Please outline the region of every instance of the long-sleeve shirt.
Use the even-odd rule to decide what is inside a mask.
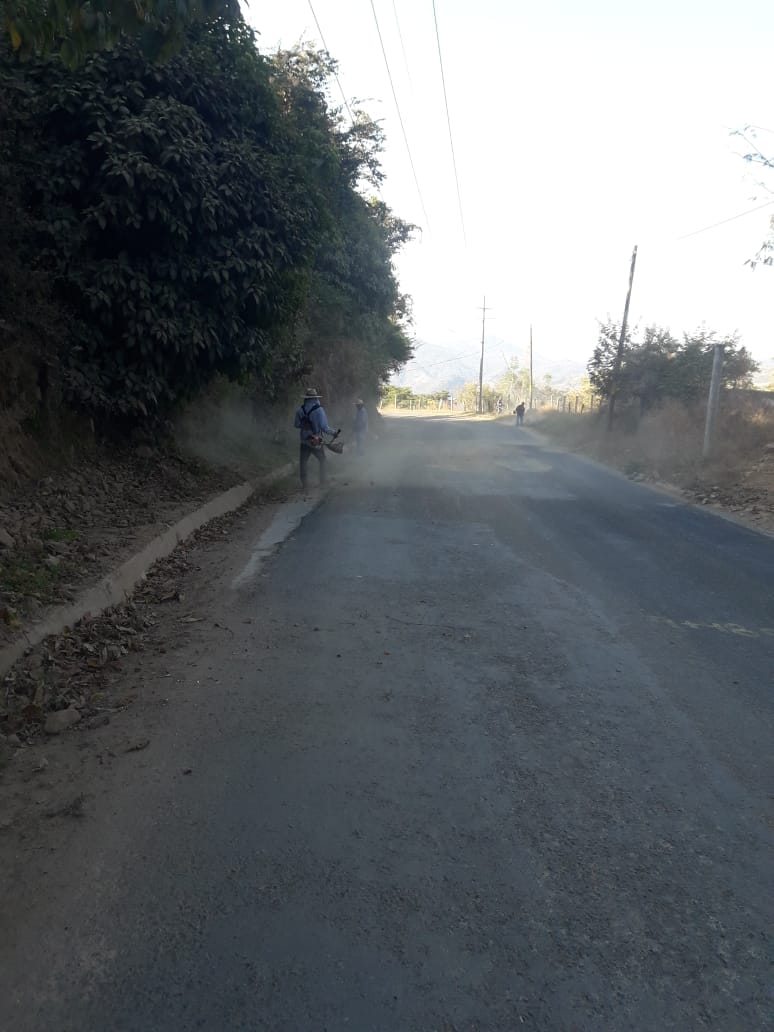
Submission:
[[[366,433],[368,426],[368,416],[365,407],[361,406],[357,408],[354,419],[354,424],[353,428],[356,433]]]
[[[296,411],[294,427],[301,430],[300,437],[302,442],[308,441],[311,437],[320,435],[324,433],[334,435],[335,431],[329,427],[324,409],[318,402],[308,399]],[[301,426],[305,414],[311,424],[312,429],[305,429]]]

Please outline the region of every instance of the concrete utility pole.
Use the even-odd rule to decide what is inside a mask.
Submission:
[[[611,390],[608,409],[607,431],[612,430],[615,403],[627,329],[629,309],[638,247],[635,245],[632,255],[628,288],[618,346],[612,377]]]
[[[482,314],[482,327],[481,350],[479,382],[479,397],[478,410],[479,414],[483,414],[483,376],[484,354],[485,339],[486,305],[486,299],[484,294]]]
[[[532,324],[530,324],[530,367],[529,402],[529,409],[532,410],[533,406],[533,343]]]
[[[719,405],[720,393],[724,355],[724,344],[715,342],[714,349],[712,373],[708,399],[702,457],[706,459],[710,457],[713,443]]]

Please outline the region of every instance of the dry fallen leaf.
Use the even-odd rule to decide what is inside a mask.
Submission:
[[[136,752],[141,751],[148,747],[150,743],[150,739],[144,738],[146,739],[140,739],[128,746],[124,751],[126,753]]]

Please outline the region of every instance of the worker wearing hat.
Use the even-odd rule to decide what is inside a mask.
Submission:
[[[356,450],[358,455],[364,454],[364,443],[368,427],[368,415],[362,399],[358,399],[355,403],[356,409],[353,424],[353,428],[356,444]]]
[[[324,485],[326,478],[326,458],[324,444],[324,434],[334,439],[341,431],[331,429],[328,424],[326,415],[321,403],[321,395],[313,388],[308,388],[301,406],[296,411],[294,426],[300,430],[300,451],[299,472],[302,489],[307,490],[307,467],[310,456],[314,455],[318,462],[320,486]]]

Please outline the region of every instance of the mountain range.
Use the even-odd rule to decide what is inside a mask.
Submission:
[[[421,342],[416,345],[414,356],[391,380],[394,385],[411,387],[416,393],[425,394],[440,390],[455,391],[465,383],[479,380],[480,345],[449,344],[439,345]],[[564,357],[553,357],[535,353],[533,367],[535,383],[541,381],[545,374],[550,374],[555,387],[569,386],[586,374],[586,362]],[[506,371],[508,360],[517,357],[521,368],[528,364],[528,356],[515,356],[496,344],[485,347],[484,378],[485,383],[494,383]]]

